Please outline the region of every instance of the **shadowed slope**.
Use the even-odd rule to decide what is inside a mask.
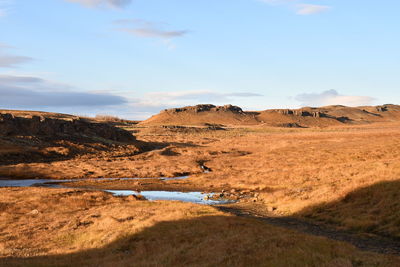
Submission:
[[[342,199],[335,201],[310,207],[298,213],[300,216],[328,224],[336,226],[342,229],[347,229],[362,233],[370,233],[395,238],[400,241],[400,181],[383,181],[368,187],[360,188],[348,194]]]

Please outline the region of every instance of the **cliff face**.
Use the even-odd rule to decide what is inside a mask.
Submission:
[[[184,108],[175,108],[164,110],[164,112],[171,113],[189,112],[193,113],[208,112],[228,112],[241,114],[243,111],[240,107],[231,105],[217,106],[209,104],[199,104],[201,105],[182,107]]]
[[[83,119],[69,119],[71,120],[48,118],[41,116],[21,117],[17,117],[9,113],[0,114],[0,136],[33,136],[44,137],[54,139],[77,139],[81,138],[86,139],[96,139],[100,138],[118,142],[132,142],[136,140],[134,136],[130,133],[121,129],[102,123],[96,123],[87,121]]]
[[[138,140],[129,132],[106,123],[99,123],[94,120],[80,118],[75,116],[53,113],[25,112],[1,111],[0,116],[0,166],[9,164],[50,162],[82,157],[89,155],[103,155],[103,157],[112,157],[116,155],[127,153],[139,153],[144,150],[145,143]],[[8,172],[4,172],[3,176],[9,176]]]

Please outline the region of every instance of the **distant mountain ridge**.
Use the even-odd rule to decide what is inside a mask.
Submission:
[[[202,104],[198,105],[179,108],[167,109],[140,123],[146,125],[203,125],[212,124],[235,125],[262,125],[280,127],[323,127],[350,124],[362,124],[382,122],[400,121],[400,106],[391,104],[376,106],[349,107],[340,105],[320,107],[316,108],[310,107],[306,107],[298,109],[273,109],[261,111],[243,111],[240,107],[231,105],[217,106],[210,104]]]

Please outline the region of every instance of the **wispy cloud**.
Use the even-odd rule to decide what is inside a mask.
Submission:
[[[297,14],[302,15],[310,15],[322,13],[327,11],[332,8],[329,6],[322,5],[306,4],[299,4],[296,6],[297,10]]]
[[[120,20],[117,20],[113,23],[120,26],[116,29],[139,37],[149,38],[153,38],[166,39],[168,40],[186,35],[190,31],[186,30],[166,30],[164,27],[168,25],[164,23],[156,23],[144,20],[136,19],[124,19]]]
[[[119,30],[138,36],[138,37],[153,38],[170,39],[184,36],[189,32],[185,30],[179,31],[169,31],[153,28],[123,28]]]
[[[371,105],[375,99],[371,97],[367,96],[358,96],[344,95],[340,94],[335,90],[328,90],[321,93],[307,93],[301,94],[296,96],[295,99],[300,102],[302,106],[315,106],[313,107],[332,105],[358,106],[367,105]]]
[[[28,62],[32,60],[32,58],[24,56],[20,56],[14,55],[7,53],[7,50],[11,48],[13,48],[12,47],[2,43],[0,43],[0,68],[11,68],[15,67],[20,64]]]
[[[98,7],[105,6],[117,8],[123,8],[129,5],[132,1],[133,0],[66,0],[64,1],[78,3],[83,5],[87,7]]]
[[[122,19],[114,21],[114,25],[118,26],[115,29],[115,30],[127,33],[134,36],[142,38],[150,38],[159,40],[169,48],[171,49],[176,48],[172,41],[173,39],[177,38],[182,37],[188,34],[190,32],[187,30],[168,30],[165,28],[169,25],[165,23],[157,23],[139,19]]]
[[[258,0],[260,1],[274,6],[281,5],[288,7],[286,8],[294,9],[297,15],[312,15],[322,13],[327,11],[333,7],[330,6],[305,3],[299,3],[299,0]]]

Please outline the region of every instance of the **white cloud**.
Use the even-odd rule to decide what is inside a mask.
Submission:
[[[306,4],[300,4],[296,6],[297,11],[296,13],[300,15],[310,15],[322,13],[327,11],[332,8],[329,6],[320,5]]]
[[[294,98],[300,102],[302,106],[312,106],[314,107],[332,105],[358,106],[367,105],[371,105],[375,99],[371,97],[367,96],[353,96],[343,95],[339,94],[336,90],[329,90],[321,93],[307,93],[298,95]]]
[[[81,4],[87,7],[96,7],[105,6],[117,8],[121,8],[125,7],[131,3],[133,1],[131,0],[65,0],[65,1],[77,3]]]
[[[206,90],[202,91],[157,92],[148,93],[139,98],[130,96],[135,95],[132,91],[121,93],[114,93],[110,90],[86,91],[79,90],[69,85],[55,82],[33,75],[0,74],[0,109],[19,109],[38,110],[92,116],[99,114],[108,114],[130,119],[145,119],[159,112],[164,109],[204,103],[221,104],[228,104],[245,98],[256,97],[260,97],[261,95],[249,92],[236,92],[220,93]]]

